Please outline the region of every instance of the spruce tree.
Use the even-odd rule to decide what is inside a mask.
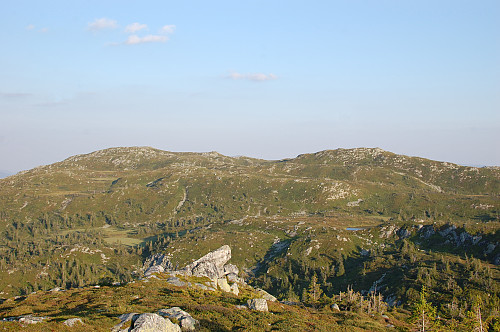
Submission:
[[[422,289],[420,293],[420,299],[415,305],[412,313],[411,320],[421,332],[429,331],[430,328],[434,326],[435,321],[436,317],[436,309],[431,303],[427,301],[426,296],[426,291],[425,286],[422,286]]]

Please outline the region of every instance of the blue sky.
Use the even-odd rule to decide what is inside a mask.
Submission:
[[[135,1],[42,1],[4,0],[0,13],[0,170],[18,171],[61,160],[69,156],[115,146],[149,146],[172,151],[218,151],[227,155],[245,155],[269,159],[278,159],[326,149],[376,146],[393,152],[465,164],[500,165],[500,1],[389,1]]]

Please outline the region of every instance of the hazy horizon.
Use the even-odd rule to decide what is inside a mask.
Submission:
[[[394,0],[372,2],[322,1],[311,3],[296,1],[210,2],[136,1],[42,1],[5,2],[0,13],[0,38],[4,51],[0,55],[0,169],[15,172],[59,161],[70,156],[116,146],[148,146],[171,151],[217,151],[225,155],[239,155],[267,159],[281,159],[328,149],[362,147],[378,147],[391,152],[466,165],[500,166],[500,34],[500,1],[434,1],[403,2]]]

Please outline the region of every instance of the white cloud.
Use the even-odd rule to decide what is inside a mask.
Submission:
[[[240,79],[260,82],[265,81],[274,80],[278,78],[276,75],[272,74],[257,73],[243,74],[235,72],[231,72],[227,77],[227,78],[235,80],[242,80]]]
[[[174,25],[164,25],[159,31],[160,34],[173,34],[176,28],[176,26]]]
[[[88,23],[87,29],[91,31],[97,31],[105,29],[112,29],[117,28],[118,24],[117,25],[117,21],[111,19],[105,18],[98,18],[100,19],[96,19],[92,22]]]
[[[126,26],[125,31],[125,32],[130,33],[135,33],[141,30],[146,29],[147,29],[147,25],[145,24],[141,24],[136,22]]]
[[[28,25],[24,28],[27,30],[31,30],[35,29],[35,25],[31,24]]]
[[[141,43],[162,42],[166,42],[168,39],[168,37],[159,35],[149,35],[142,37],[140,37],[136,35],[132,35],[128,37],[128,38],[125,42],[125,44],[130,45],[141,44]]]
[[[42,28],[39,30],[39,31],[43,33],[45,33],[49,31],[50,30],[46,27]]]

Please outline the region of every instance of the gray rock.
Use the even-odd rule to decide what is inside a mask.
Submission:
[[[339,304],[334,303],[336,304],[332,304],[331,307],[333,310],[340,311],[340,309],[338,305]]]
[[[202,277],[204,276],[209,278],[215,280],[224,276],[224,266],[231,257],[231,248],[227,245],[225,245],[220,248],[212,252],[211,252],[185,267],[180,271],[186,275],[190,275]]]
[[[181,330],[179,326],[171,322],[168,318],[166,319],[157,314],[151,313],[145,313],[140,315],[133,321],[133,325],[129,332],[156,332],[160,331],[165,332],[180,332]]]
[[[178,320],[182,330],[187,331],[194,331],[199,322],[195,319],[188,313],[184,311],[178,307],[174,307],[169,309],[162,309],[158,311],[158,315],[165,317]]]
[[[380,238],[389,238],[395,231],[397,227],[394,225],[390,225],[388,226],[382,227],[381,231],[380,232]]]
[[[235,274],[237,276],[239,274],[239,270],[238,267],[232,264],[227,264],[225,265],[224,266],[224,274],[226,275],[231,274]]]
[[[171,277],[167,279],[166,282],[179,287],[186,286],[187,284],[179,279],[178,277]]]
[[[63,324],[69,327],[73,327],[75,324],[80,323],[78,324],[83,324],[82,320],[79,318],[72,318],[64,321]]]
[[[250,299],[247,301],[247,305],[249,309],[266,312],[268,312],[268,307],[267,302],[265,299],[259,298],[261,299]]]
[[[259,288],[255,290],[256,291],[262,299],[263,299],[270,301],[275,302],[277,301],[276,297],[275,297],[264,290]]]

